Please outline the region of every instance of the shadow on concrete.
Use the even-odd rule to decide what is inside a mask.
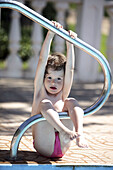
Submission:
[[[50,160],[51,162],[51,160],[56,161],[61,159],[51,159],[44,157],[43,157],[39,155],[35,152],[31,151],[18,151],[18,156],[16,160],[11,160],[10,154],[10,150],[0,150],[0,162],[6,163],[7,162],[13,164],[28,164],[29,161],[34,163],[41,164],[51,164]]]

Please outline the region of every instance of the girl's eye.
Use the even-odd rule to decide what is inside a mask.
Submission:
[[[46,77],[50,80],[53,78],[50,77]]]
[[[61,78],[58,78],[58,81],[61,81]]]

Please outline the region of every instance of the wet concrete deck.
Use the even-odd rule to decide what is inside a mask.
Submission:
[[[32,138],[31,129],[28,130],[22,138],[19,146],[18,157],[17,161],[11,161],[7,159],[10,153],[10,145],[13,135],[16,130],[26,119],[30,117],[31,108],[33,96],[33,80],[27,79],[5,79],[1,78],[0,81],[0,164],[40,164],[63,165],[78,165],[82,166],[89,165],[100,165],[104,166],[113,165],[113,91],[111,91],[111,94],[108,100],[102,108],[101,110],[94,114],[86,117],[84,117],[84,133],[89,145],[89,149],[84,149],[78,148],[74,141],[72,146],[69,150],[64,156],[63,158],[59,159],[49,159],[38,155],[35,151],[32,144]],[[75,97],[79,102],[83,108],[91,105],[100,95],[103,85],[102,83],[90,84],[78,84],[74,85],[71,92],[71,96]]]

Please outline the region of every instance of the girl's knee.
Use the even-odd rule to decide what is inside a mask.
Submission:
[[[83,114],[84,114],[84,112],[82,108],[80,106],[77,100],[73,98],[67,98],[65,101],[64,108],[68,108],[66,109],[71,112],[71,111],[75,110],[75,111],[80,113]]]
[[[68,108],[73,108],[77,106],[79,106],[78,101],[76,99],[72,98],[67,98],[65,101],[64,105]]]
[[[41,104],[52,104],[52,102],[48,99],[43,99],[41,102]]]
[[[41,101],[40,104],[40,108],[41,112],[47,111],[48,109],[52,108],[52,102],[50,100],[46,99],[45,99]]]

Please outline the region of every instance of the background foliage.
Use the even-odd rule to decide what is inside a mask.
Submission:
[[[21,20],[21,35],[20,48],[18,52],[18,53],[21,58],[23,62],[27,62],[27,61],[33,54],[32,48],[31,45],[31,38],[32,28],[33,22],[29,19],[26,17],[22,15]],[[0,62],[5,61],[6,58],[9,54],[8,46],[9,42],[8,38],[9,34],[10,24],[9,24],[11,20],[11,14],[12,10],[8,9],[2,9],[1,16],[0,36]],[[44,9],[43,8],[42,15],[50,20],[56,20],[56,11],[54,5],[54,3],[50,2],[49,1]],[[106,49],[107,35],[102,35],[101,37],[101,41],[100,50],[103,54],[103,55],[107,57],[106,53]],[[73,24],[69,24],[71,25],[66,25],[66,29],[70,29],[74,31],[75,29],[75,25]],[[76,10],[76,5],[72,3],[71,5],[70,3],[70,9],[72,9]],[[43,39],[45,38],[47,31],[48,30],[43,28]],[[26,5],[31,8],[30,6],[30,2],[28,1],[27,0],[25,5]],[[104,15],[107,16],[106,11]],[[54,44],[54,42],[52,45],[53,48]],[[65,14],[68,15],[68,12]],[[1,68],[1,63],[0,66]]]

